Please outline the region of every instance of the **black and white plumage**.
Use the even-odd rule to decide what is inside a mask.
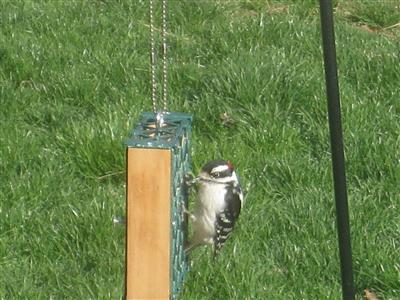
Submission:
[[[239,216],[243,203],[243,194],[235,171],[233,166],[229,161],[221,160],[213,160],[202,167],[200,175],[191,181],[198,183],[198,189],[196,205],[194,213],[190,215],[192,221],[193,235],[191,242],[186,249],[187,252],[200,245],[211,244],[214,246],[214,255],[216,255],[229,237]]]

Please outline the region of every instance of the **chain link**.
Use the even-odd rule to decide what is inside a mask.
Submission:
[[[155,33],[155,22],[154,17],[155,13],[154,4],[154,0],[149,0],[150,29],[150,52],[151,74],[151,95],[153,107],[153,111],[157,116],[157,120],[162,123],[163,115],[167,110],[168,106],[168,58],[167,29],[167,0],[162,0],[162,27],[161,31],[162,45],[163,54],[162,52],[162,92],[161,99],[163,108],[158,107],[157,78],[156,44]]]
[[[157,93],[156,72],[156,64],[155,57],[156,59],[155,46],[154,25],[154,5],[153,0],[149,0],[149,5],[150,27],[150,53],[151,75],[151,93],[153,108],[153,112],[157,114]]]
[[[163,0],[162,3],[162,30],[163,52],[163,78],[162,76],[163,84],[163,106],[164,112],[167,111],[168,99],[168,77],[167,79],[168,74],[167,49],[168,51],[167,38],[167,0]]]

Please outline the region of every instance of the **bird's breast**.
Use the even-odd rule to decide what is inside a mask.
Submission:
[[[199,188],[198,199],[199,203],[198,204],[205,209],[210,211],[214,213],[219,212],[223,210],[225,205],[225,200],[226,190],[224,186],[219,184],[201,184]]]

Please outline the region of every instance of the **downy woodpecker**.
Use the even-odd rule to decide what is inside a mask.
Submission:
[[[185,212],[189,214],[192,221],[193,235],[191,241],[185,250],[187,253],[199,245],[212,244],[214,249],[214,255],[215,257],[230,235],[238,218],[243,202],[243,194],[236,174],[233,166],[229,161],[221,160],[215,160],[204,165],[198,177],[197,177],[190,182],[198,184],[197,199],[194,214],[190,214],[186,209]]]

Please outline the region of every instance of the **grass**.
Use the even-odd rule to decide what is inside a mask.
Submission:
[[[141,112],[151,109],[149,85],[147,3],[143,1],[4,1],[0,2],[0,177],[0,299],[121,299],[124,280],[124,230],[113,227],[112,216],[124,214],[124,140]],[[253,184],[235,233],[218,259],[218,264],[213,264],[207,249],[198,250],[192,257],[193,264],[182,293],[182,299],[339,299],[341,294],[330,157],[318,6],[314,1],[170,1],[170,110],[194,113],[193,155],[195,171],[208,160],[221,157],[234,161],[245,185]],[[358,300],[366,287],[373,289],[381,299],[400,299],[400,207],[398,202],[400,193],[400,89],[399,38],[400,7],[396,1],[355,1],[335,1],[336,34],[347,163],[347,175],[355,272]],[[225,112],[235,123],[225,127],[220,117]]]

